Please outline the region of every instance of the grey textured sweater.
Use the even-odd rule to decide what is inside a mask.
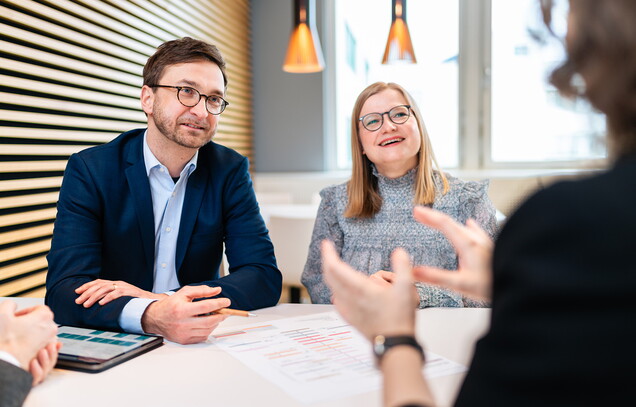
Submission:
[[[396,180],[387,178],[374,171],[383,201],[381,209],[373,218],[365,219],[343,217],[348,201],[346,183],[325,188],[320,193],[322,200],[319,208],[306,263],[302,276],[302,282],[307,288],[313,303],[331,303],[331,292],[323,281],[320,254],[320,242],[324,239],[332,240],[344,261],[363,273],[370,275],[380,270],[391,271],[390,254],[395,248],[402,247],[412,256],[414,263],[452,270],[457,269],[457,257],[451,244],[441,233],[418,223],[412,216],[414,191],[415,168]],[[449,215],[462,224],[472,217],[493,238],[496,232],[496,220],[495,209],[487,194],[488,181],[468,182],[447,175],[450,188],[446,194],[442,195],[443,187],[440,175],[436,172],[434,176],[436,195],[433,208]],[[431,307],[474,307],[488,305],[464,297],[460,294],[426,284],[416,283],[420,299],[420,308]]]

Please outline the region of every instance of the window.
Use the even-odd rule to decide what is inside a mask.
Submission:
[[[549,35],[541,20],[537,0],[410,0],[407,5],[407,19],[418,63],[414,65],[380,65],[391,22],[391,2],[387,0],[351,0],[340,2],[331,0],[333,19],[333,40],[326,43],[334,56],[335,66],[326,65],[332,72],[329,106],[334,123],[328,124],[330,143],[335,148],[332,169],[350,169],[350,116],[356,96],[368,85],[376,81],[397,82],[410,92],[420,107],[438,160],[443,168],[477,168],[577,166],[606,156],[604,118],[584,102],[563,99],[547,81],[548,74],[565,56],[560,40]],[[554,18],[556,33],[564,36],[567,0],[557,1]]]
[[[347,24],[345,27],[346,32],[347,46],[346,53],[347,51],[347,61],[351,69],[355,74],[356,70],[356,66],[357,56],[356,41],[354,36],[348,26]]]
[[[490,139],[491,143],[490,156],[492,163],[517,162],[543,163],[601,158],[605,156],[604,136],[605,122],[603,115],[594,112],[587,103],[562,98],[554,87],[547,82],[550,71],[565,59],[565,51],[559,38],[564,38],[566,24],[567,2],[558,2],[554,10],[554,29],[557,37],[549,35],[540,18],[539,2],[535,0],[493,0],[491,16],[491,92]]]

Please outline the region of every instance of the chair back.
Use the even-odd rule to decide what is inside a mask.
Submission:
[[[268,204],[291,204],[293,201],[293,195],[289,192],[255,192],[256,198],[259,205]]]
[[[275,253],[278,266],[283,276],[283,284],[294,286],[302,286],[300,279],[307,257],[315,220],[315,217],[288,217],[277,215],[272,215],[269,219],[268,225],[270,237],[274,246]]]

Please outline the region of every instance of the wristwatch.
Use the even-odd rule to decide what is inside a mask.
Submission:
[[[376,357],[376,361],[378,365],[380,364],[382,357],[386,354],[388,350],[395,346],[406,345],[415,348],[420,354],[423,362],[425,358],[423,349],[417,341],[414,336],[406,335],[391,336],[377,335],[373,340],[373,352]]]

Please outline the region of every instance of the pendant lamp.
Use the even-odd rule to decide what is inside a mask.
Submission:
[[[315,24],[314,13],[315,9],[314,0],[294,0],[294,25],[290,37],[285,60],[283,66],[283,70],[287,72],[298,73],[309,73],[322,71],[324,68],[324,61],[319,38],[315,29]]]
[[[392,0],[392,21],[388,38],[382,62],[382,64],[405,63],[417,63],[413,48],[409,31],[406,21],[406,0]]]

